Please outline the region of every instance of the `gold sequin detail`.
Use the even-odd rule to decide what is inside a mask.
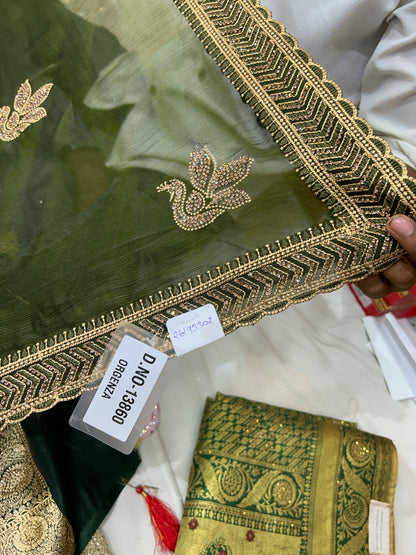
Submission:
[[[228,161],[218,168],[215,159],[206,146],[202,148],[197,145],[190,155],[189,168],[189,175],[193,190],[187,195],[186,184],[176,178],[157,186],[158,192],[169,191],[174,219],[177,225],[188,232],[205,227],[213,222],[216,218],[227,210],[237,208],[251,201],[250,195],[235,186],[246,177],[254,160],[247,156],[242,156],[235,160]]]
[[[105,536],[102,531],[98,529],[85,548],[82,553],[82,555],[112,555],[107,543]]]
[[[370,459],[374,454],[374,447],[370,441],[363,441],[360,436],[353,436],[349,442],[347,448],[347,456],[352,465],[357,466],[362,466],[367,464]]]
[[[47,98],[53,85],[52,83],[46,84],[33,93],[28,78],[19,88],[14,100],[14,109],[10,115],[11,110],[9,106],[4,106],[0,108],[0,139],[6,142],[14,140],[26,129],[32,124],[37,122],[48,114],[46,110],[40,106]]]

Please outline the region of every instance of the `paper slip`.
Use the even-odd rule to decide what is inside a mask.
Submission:
[[[390,505],[379,501],[371,500],[369,512],[369,549],[370,555],[390,555]]]
[[[416,396],[416,388],[413,386],[415,382],[410,379],[413,372],[414,372],[415,364],[406,349],[404,349],[385,316],[375,317],[370,316],[362,318],[373,349],[382,370],[391,395],[394,400],[401,400],[411,398]]]
[[[224,333],[219,319],[214,306],[209,303],[199,308],[169,319],[166,324],[175,352],[179,356],[195,349],[203,346],[223,337]]]

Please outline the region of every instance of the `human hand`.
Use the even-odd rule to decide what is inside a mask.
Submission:
[[[362,291],[366,295],[373,298],[382,297],[390,293],[400,291],[405,291],[411,288],[416,282],[416,222],[407,216],[401,215],[395,215],[387,222],[387,230],[401,245],[407,251],[407,255],[386,270],[377,274],[373,274],[365,279],[355,283]]]
[[[371,275],[365,279],[355,283],[362,291],[366,295],[373,298],[382,297],[392,292],[405,291],[411,288],[416,282],[416,222],[410,218],[402,215],[394,215],[387,223],[387,230],[401,245],[407,251],[407,255],[386,270],[377,274]],[[407,170],[408,176],[416,179],[416,169],[407,165]]]

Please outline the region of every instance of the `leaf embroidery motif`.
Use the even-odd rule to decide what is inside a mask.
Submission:
[[[241,156],[235,160],[228,161],[218,168],[215,159],[206,146],[202,148],[198,145],[191,151],[188,170],[193,190],[187,195],[186,184],[176,178],[157,186],[157,192],[169,191],[174,219],[177,225],[187,231],[191,231],[203,228],[213,222],[216,218],[227,210],[235,209],[251,201],[250,196],[244,191],[236,187],[248,174],[254,160],[248,156]]]
[[[31,86],[28,79],[19,88],[14,100],[14,111],[10,114],[11,109],[7,106],[0,107],[0,139],[5,142],[14,140],[28,127],[33,123],[35,123],[47,115],[46,110],[40,106],[47,98],[53,85],[53,83],[45,84],[32,94]]]

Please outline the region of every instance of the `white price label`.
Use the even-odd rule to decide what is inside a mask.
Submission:
[[[390,505],[379,501],[371,500],[369,512],[369,549],[370,555],[390,555]]]
[[[121,441],[126,441],[142,411],[151,392],[156,383],[169,356],[132,337],[127,335],[121,341],[103,379],[100,384],[90,405],[83,418],[83,422]]]
[[[169,319],[166,325],[175,351],[178,356],[212,342],[224,336],[222,326],[215,309],[214,305],[208,304],[199,308]]]

